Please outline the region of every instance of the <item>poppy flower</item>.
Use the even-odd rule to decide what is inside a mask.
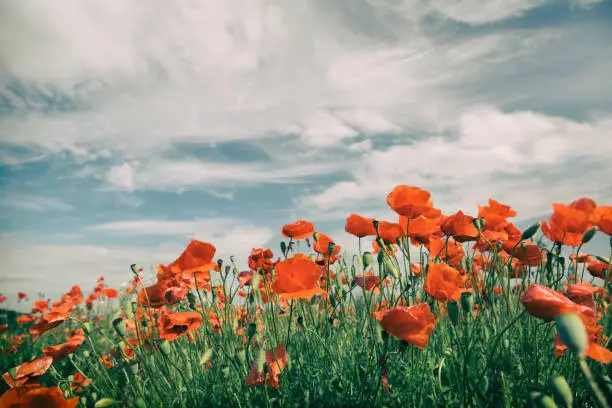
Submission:
[[[101,290],[101,293],[105,296],[110,299],[117,298],[119,295],[117,290],[113,288],[106,288]]]
[[[588,214],[593,212],[597,207],[597,205],[595,201],[589,198],[584,197],[575,200],[571,203],[570,203],[569,207],[575,209],[582,211]]]
[[[85,341],[85,336],[75,336],[74,338],[64,343],[52,346],[48,346],[43,349],[43,354],[44,354],[53,358],[53,362],[54,364],[62,360],[67,355],[75,353],[80,345]]]
[[[397,307],[387,310],[375,312],[375,316],[387,333],[393,336],[401,339],[421,349],[425,349],[428,344],[430,335],[434,332],[435,319],[433,314],[430,309],[429,305],[425,303],[409,307]]]
[[[32,313],[40,312],[41,314],[45,314],[47,311],[49,307],[48,301],[46,300],[38,300],[34,302],[34,308],[32,309]]]
[[[523,242],[518,245],[515,245],[515,242],[508,241],[504,241],[502,244],[503,249],[509,254],[513,256],[521,262],[522,264],[532,266],[537,266],[541,264],[545,260],[545,256],[543,252],[537,245],[530,242]]]
[[[276,266],[276,274],[271,288],[273,292],[280,295],[286,299],[300,298],[307,299],[311,299],[314,295],[324,293],[324,292],[317,284],[321,276],[321,271],[320,267],[310,260],[310,258],[302,254],[298,254],[293,257],[280,262]]]
[[[465,255],[464,249],[462,245],[451,238],[447,239],[433,238],[425,246],[428,250],[432,259],[438,258],[453,266],[459,265],[459,264]]]
[[[27,387],[25,388],[16,388],[8,391],[0,397],[0,407],[34,407],[57,408],[75,408],[79,402],[79,396],[66,400],[63,393],[59,387],[46,388],[44,387]]]
[[[429,218],[421,217],[410,219],[404,216],[399,216],[399,223],[403,229],[411,239],[411,242],[416,246],[426,244],[434,237],[441,237],[442,233],[440,226],[445,217],[433,218]]]
[[[581,244],[583,234],[592,224],[591,219],[592,217],[590,213],[577,208],[557,203],[553,203],[553,213],[548,221],[542,221],[542,231],[551,241],[560,243],[564,245],[577,246]]]
[[[177,259],[167,266],[172,272],[192,275],[194,272],[201,271],[208,271],[212,269],[218,268],[217,262],[213,261],[216,249],[212,244],[195,240],[192,239],[184,251]]]
[[[46,373],[53,362],[52,358],[48,356],[44,356],[22,364],[16,367],[15,375],[11,377],[8,372],[3,374],[3,378],[11,388],[20,387],[26,384],[38,383],[39,377]]]
[[[411,262],[410,265],[410,269],[413,275],[418,277],[419,276],[420,276],[422,271],[422,267],[420,263],[415,262]]]
[[[373,225],[374,218],[368,218],[355,214],[350,214],[346,221],[345,227],[345,231],[350,234],[360,238],[368,236],[376,236],[376,231]]]
[[[288,357],[286,352],[285,343],[279,345],[272,350],[265,351],[265,363],[267,366],[267,371],[264,379],[264,372],[259,372],[257,368],[257,363],[255,363],[250,371],[246,380],[246,384],[250,386],[255,386],[266,383],[264,385],[279,389],[280,387],[279,379],[278,377],[288,363]]]
[[[554,320],[558,315],[572,312],[577,314],[587,323],[593,322],[597,319],[594,312],[591,308],[575,303],[560,293],[552,289],[542,285],[536,284],[531,284],[523,294],[520,299],[526,310],[533,316],[547,321]]]
[[[84,388],[85,387],[89,386],[91,384],[92,380],[84,377],[84,375],[80,372],[78,372],[74,374],[72,383],[71,388],[74,391],[78,392],[82,392]]]
[[[387,204],[397,213],[411,219],[421,216],[428,218],[435,218],[441,215],[441,211],[433,207],[430,193],[417,187],[404,185],[398,185],[387,195]]]
[[[592,276],[597,277],[604,280],[609,279],[612,274],[612,267],[609,263],[601,261],[591,259],[588,263],[587,269]]]
[[[457,213],[450,216],[442,223],[440,228],[445,235],[451,236],[458,242],[478,241],[479,236],[479,232],[473,223],[474,217],[463,214],[463,213],[460,209]]]
[[[67,319],[73,309],[74,305],[70,303],[66,303],[55,306],[45,315],[41,318],[39,322],[30,327],[30,333],[33,334],[33,340],[38,339],[42,334],[51,329],[58,326]]]
[[[612,206],[600,206],[595,209],[593,213],[593,218],[595,223],[600,231],[608,235],[612,235]]]
[[[18,299],[24,299],[28,297],[28,295],[22,292],[18,292]]]
[[[237,276],[237,277],[240,287],[249,286],[251,285],[252,279],[255,273],[256,272],[250,271],[241,271]]]
[[[488,206],[478,206],[478,217],[486,219],[483,228],[485,229],[498,231],[506,227],[510,223],[507,219],[515,216],[518,214],[510,206],[502,204],[495,200],[489,198],[488,202]]]
[[[196,329],[202,324],[202,316],[196,312],[177,312],[160,316],[158,322],[160,338],[170,341],[174,340],[182,336],[188,332]]]
[[[341,249],[340,245],[335,245],[335,244],[331,237],[325,234],[321,233],[317,233],[317,238],[315,239],[313,248],[316,252],[325,256],[337,256]],[[330,244],[334,244],[334,246],[331,255],[329,252]]]
[[[138,297],[138,305],[144,307],[159,308],[166,305],[171,305],[179,302],[185,299],[189,290],[179,282],[172,279],[167,279],[156,283],[140,290]]]
[[[399,223],[395,223],[387,221],[378,221],[378,236],[386,243],[396,243],[399,239],[405,235],[405,231]]]
[[[430,263],[423,288],[428,295],[440,301],[459,300],[462,293],[466,291],[464,287],[465,281],[463,277],[458,270],[446,264],[441,263],[433,264]]]
[[[594,295],[600,293],[604,292],[604,287],[596,287],[587,282],[584,282],[579,284],[573,284],[569,285],[565,295],[571,300],[576,303],[595,309]]]
[[[272,261],[273,255],[274,257],[272,250],[268,248],[254,248],[251,253],[248,259],[248,265],[251,270],[256,270],[260,268],[269,271],[275,266],[275,262]]]
[[[26,324],[31,323],[37,320],[37,317],[31,315],[25,314],[24,315],[20,315],[16,320],[17,324]]]
[[[384,279],[382,285],[380,283],[380,279],[378,276],[374,276],[370,271],[364,275],[355,275],[355,283],[362,288],[375,294],[380,294],[380,286],[389,286],[390,282],[388,278]]]
[[[315,231],[313,224],[307,221],[303,220],[299,220],[294,223],[285,225],[282,228],[282,235],[287,238],[291,238],[294,240],[299,240],[307,238],[313,235]]]

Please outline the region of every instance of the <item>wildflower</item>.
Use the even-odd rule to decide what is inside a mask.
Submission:
[[[93,380],[85,378],[83,374],[80,372],[76,372],[78,373],[74,374],[72,383],[71,387],[72,391],[81,392],[85,389],[83,388],[89,386]]]
[[[321,271],[319,267],[306,256],[302,254],[297,254],[292,258],[279,262],[276,267],[276,275],[271,289],[275,293],[280,295],[286,299],[298,298],[309,299],[313,296],[324,292],[317,284],[321,275]]]
[[[545,286],[537,284],[531,284],[522,295],[520,300],[528,312],[535,317],[547,320],[553,320],[558,316],[562,314],[571,312],[576,313],[584,320],[588,322],[594,321],[595,315],[593,309],[575,303],[563,295]]]
[[[434,330],[435,320],[428,304],[422,303],[418,305],[409,307],[396,307],[392,309],[383,311],[375,312],[375,317],[381,324],[384,330],[391,335],[401,339],[423,350],[428,344],[429,338]]]
[[[376,236],[376,231],[373,225],[374,218],[367,218],[356,214],[352,214],[346,219],[345,230],[346,232],[357,237]]]
[[[307,238],[313,235],[314,231],[315,232],[313,224],[307,221],[303,220],[299,220],[292,224],[284,225],[282,229],[282,235],[287,238],[291,238],[294,240],[299,240]]]
[[[8,391],[0,397],[0,406],[5,407],[38,407],[61,408],[75,408],[79,402],[79,396],[66,400],[63,393],[59,387],[45,388],[47,387],[27,387],[25,388],[15,388]]]
[[[20,300],[24,299],[28,297],[28,295],[22,292],[18,292],[18,299]]]
[[[434,218],[439,217],[441,213],[438,209],[434,208],[430,198],[432,194],[417,187],[402,185],[398,185],[387,195],[387,204],[397,213],[411,219],[421,216],[428,218]]]
[[[592,218],[600,231],[608,235],[612,235],[612,206],[599,206],[594,210]]]
[[[453,300],[455,301],[460,299],[462,293],[466,291],[464,287],[464,279],[460,274],[458,270],[446,264],[439,263],[437,264],[430,264],[425,282],[423,287],[426,293],[438,300],[443,301]]]
[[[461,210],[447,218],[441,225],[441,229],[446,235],[454,237],[457,242],[477,241],[479,237],[479,232],[473,223],[475,217],[464,215]]]
[[[159,326],[160,338],[170,341],[174,340],[193,330],[197,329],[202,324],[202,316],[196,312],[178,312],[174,313],[161,315],[158,321]]]
[[[12,378],[8,372],[3,374],[3,378],[11,388],[24,386],[26,384],[38,384],[41,376],[46,373],[53,362],[52,358],[48,356],[44,356],[22,364],[16,367],[16,373]]]

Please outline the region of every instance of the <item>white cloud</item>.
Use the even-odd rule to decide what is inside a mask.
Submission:
[[[114,166],[109,169],[108,176],[108,181],[110,185],[119,189],[129,191],[134,191],[134,172],[132,166],[128,163],[123,163],[122,165]]]
[[[2,198],[0,201],[0,207],[7,208],[13,210],[21,210],[37,212],[58,211],[69,211],[75,208],[71,205],[58,198],[41,196],[19,194],[10,194],[6,192],[2,194]]]
[[[455,137],[438,137],[425,139],[409,145],[397,145],[384,150],[375,150],[366,154],[352,169],[352,179],[339,182],[319,193],[302,198],[303,207],[314,211],[356,211],[376,199],[381,204],[376,208],[384,208],[385,195],[397,184],[416,185],[434,192],[433,202],[447,211],[455,211],[459,208],[472,212],[491,197],[515,206],[522,218],[541,215],[549,210],[552,201],[568,201],[582,195],[591,196],[595,199],[611,199],[612,183],[607,175],[612,173],[612,140],[606,136],[612,131],[612,117],[602,117],[590,123],[581,123],[527,111],[505,113],[488,105],[478,105],[464,111],[455,128]]]
[[[485,2],[477,0],[464,0],[460,1],[452,0],[434,0],[432,3],[433,8],[445,16],[454,20],[471,24],[484,24],[508,19],[518,17],[530,10],[544,4],[549,0],[492,0]]]
[[[343,140],[357,136],[358,134],[355,130],[347,126],[343,122],[331,115],[324,112],[317,112],[309,118],[306,124],[306,128],[300,137],[303,143],[313,147],[329,147],[334,146]]]

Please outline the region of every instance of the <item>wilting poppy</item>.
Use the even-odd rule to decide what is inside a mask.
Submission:
[[[451,236],[458,242],[476,241],[479,237],[479,232],[473,223],[474,217],[466,215],[460,210],[457,213],[450,216],[442,223],[440,228],[446,235]]]
[[[433,264],[430,263],[423,288],[428,295],[433,297],[438,300],[442,301],[455,300],[459,300],[462,293],[466,291],[465,286],[465,280],[458,270],[446,264],[441,263]]]
[[[291,238],[294,240],[299,240],[307,238],[313,235],[315,231],[313,224],[307,221],[303,220],[299,220],[294,223],[285,225],[282,228],[282,235],[287,238]]]
[[[576,303],[572,301],[563,295],[545,286],[537,284],[531,284],[523,294],[520,299],[526,310],[533,316],[547,321],[554,320],[558,315],[572,312],[578,314],[586,322],[593,322],[596,318],[594,311],[590,308]]]
[[[159,337],[171,341],[182,336],[188,332],[196,329],[202,324],[202,316],[196,312],[178,312],[160,316],[158,321],[159,325]]]
[[[256,386],[265,383],[265,385],[278,389],[280,386],[278,375],[281,373],[288,362],[288,358],[286,351],[285,344],[283,343],[274,348],[274,350],[269,350],[265,352],[265,363],[268,367],[265,379],[264,376],[264,372],[259,372],[257,368],[257,363],[255,363],[250,371],[246,380],[246,384],[250,386]]]
[[[368,218],[355,214],[350,214],[346,221],[345,227],[345,231],[350,234],[359,237],[376,236],[376,231],[373,225],[374,218]]]
[[[297,254],[292,258],[279,262],[276,266],[276,275],[271,287],[272,291],[282,296],[286,299],[299,298],[309,299],[316,295],[324,292],[317,284],[321,276],[321,271],[320,267],[310,260],[310,258],[302,254]]]
[[[376,312],[375,317],[381,324],[384,330],[391,335],[399,338],[423,350],[428,345],[429,337],[433,333],[435,324],[435,319],[433,314],[430,309],[429,305],[425,303],[409,307],[396,307],[392,309]]]
[[[387,195],[387,204],[397,213],[412,219],[420,216],[424,216],[428,218],[435,218],[441,215],[441,211],[433,207],[430,193],[417,187],[404,185],[398,185]]]

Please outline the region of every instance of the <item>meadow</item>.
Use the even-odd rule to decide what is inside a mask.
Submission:
[[[0,303],[10,296],[32,305],[31,313],[12,316],[0,325],[0,370],[3,374],[0,407],[376,407],[612,407],[612,382],[609,378],[611,317],[608,310],[612,292],[612,206],[601,206],[585,197],[566,204],[554,203],[550,218],[520,231],[511,220],[517,215],[513,208],[491,199],[468,216],[461,211],[446,216],[434,206],[429,191],[400,184],[385,199],[398,218],[393,221],[377,220],[351,213],[344,229],[359,242],[360,254],[348,255],[331,238],[304,219],[281,227],[279,248],[254,248],[248,260],[249,270],[238,270],[235,258],[215,259],[215,244],[192,240],[176,260],[158,267],[155,281],[149,282],[138,265],[125,265],[132,283],[121,291],[108,287],[101,276],[90,293],[74,285],[60,300],[32,299],[25,293],[0,295]],[[598,233],[610,237],[610,254],[583,254],[582,247]]]

